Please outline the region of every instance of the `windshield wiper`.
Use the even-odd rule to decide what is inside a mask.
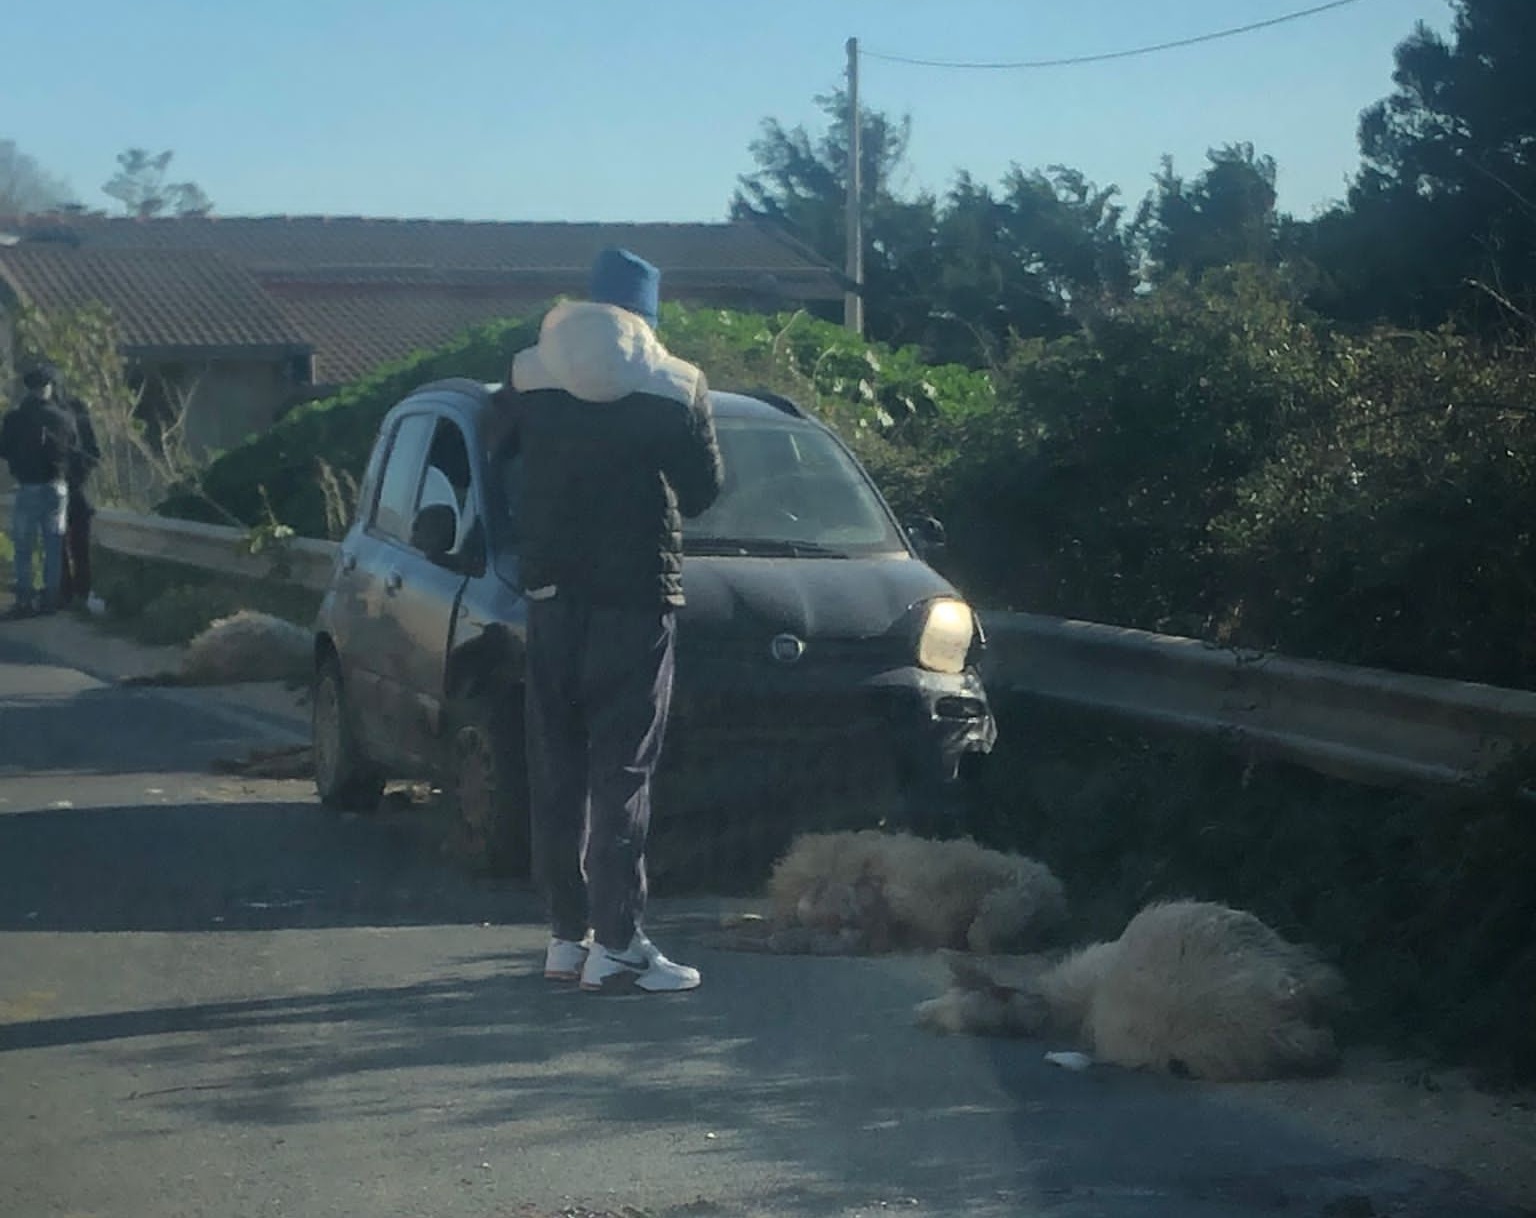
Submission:
[[[772,539],[711,537],[684,537],[685,552],[703,555],[770,557],[809,557],[848,558],[847,553],[815,542]]]

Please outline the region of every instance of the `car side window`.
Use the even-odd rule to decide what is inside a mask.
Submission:
[[[430,414],[407,415],[400,421],[391,444],[370,526],[378,532],[402,542],[408,542],[419,489],[421,485],[423,463],[435,420]]]
[[[474,499],[471,493],[472,474],[468,449],[462,430],[449,419],[439,419],[436,424],[427,456],[426,468],[412,517],[428,506],[445,505],[453,508],[457,522],[455,551],[462,545],[473,522]]]

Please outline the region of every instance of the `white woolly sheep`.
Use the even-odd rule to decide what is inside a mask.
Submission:
[[[1343,978],[1306,948],[1289,943],[1252,914],[1209,903],[1185,901],[1154,904],[1136,914],[1118,940],[1082,948],[1052,966],[1039,958],[1020,960],[950,959],[951,989],[917,1008],[918,1024],[941,1032],[1070,1038],[1101,1061],[1209,1080],[1238,1080],[1327,1073],[1339,1060],[1333,1036],[1322,1021],[1343,995]]]

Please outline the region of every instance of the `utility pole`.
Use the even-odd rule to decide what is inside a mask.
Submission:
[[[858,39],[852,36],[846,42],[848,85],[848,158],[846,224],[846,273],[850,286],[845,296],[845,326],[862,338],[864,331],[863,285],[862,165],[858,67]]]

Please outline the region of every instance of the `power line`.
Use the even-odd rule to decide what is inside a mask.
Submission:
[[[1224,39],[1316,15],[1354,3],[1359,0],[1330,0],[1324,3],[1269,19],[1196,36],[1113,52],[1061,58],[1010,62],[987,62],[931,60],[864,51],[864,57],[893,63],[938,68],[984,70],[1026,70],[1097,63],[1134,57]]]

